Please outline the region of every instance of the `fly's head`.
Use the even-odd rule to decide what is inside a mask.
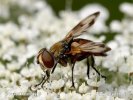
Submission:
[[[48,69],[54,68],[53,67],[55,62],[54,55],[45,48],[41,49],[38,53],[37,58],[37,63],[41,65],[41,67],[43,70]]]

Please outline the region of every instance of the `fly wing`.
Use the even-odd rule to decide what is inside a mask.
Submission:
[[[99,42],[93,42],[91,41],[89,42],[79,46],[80,50],[84,52],[87,52],[95,54],[102,54],[106,52],[111,50],[111,48],[110,48],[104,44]]]
[[[96,19],[100,13],[101,12],[96,12],[92,14],[84,19],[80,22],[69,32],[68,33],[65,38],[65,39],[72,38],[76,37],[80,35],[85,31],[86,31],[86,29],[93,25]]]
[[[90,40],[83,39],[77,38],[79,39],[74,39],[71,45],[71,49],[68,53],[67,51],[67,54],[76,55],[76,54],[80,54],[84,53],[93,54],[97,56],[105,56],[106,54],[105,55],[106,52],[111,50],[111,48],[110,48],[104,44],[100,42],[94,42]]]

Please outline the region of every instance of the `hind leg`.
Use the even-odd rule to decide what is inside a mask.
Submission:
[[[73,75],[74,73],[73,74],[74,70],[75,63],[73,63],[72,66],[72,86],[70,86],[75,88],[74,79]]]
[[[90,67],[89,58],[87,58],[87,75],[89,80],[90,76],[89,78],[90,71]]]
[[[91,67],[96,71],[99,76],[101,76],[101,77],[106,79],[106,76],[102,75],[94,66],[95,65],[95,61],[93,55],[91,55]]]

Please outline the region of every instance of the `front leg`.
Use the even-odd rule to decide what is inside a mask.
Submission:
[[[41,87],[43,88],[43,84],[44,85],[47,80],[48,82],[48,80],[50,76],[50,71],[48,69],[46,72],[46,78],[42,83]]]
[[[45,77],[47,76],[43,75],[42,79],[39,83],[34,86],[37,87],[42,84],[45,79]]]
[[[57,60],[53,67],[52,71],[50,72],[53,73],[59,61],[60,60]]]
[[[46,75],[43,75],[42,79],[39,83],[34,86],[37,87],[38,87],[40,84],[42,88],[44,84],[47,80],[48,82],[49,76],[50,78],[50,74],[48,70],[46,71]]]
[[[67,57],[64,53],[64,52],[63,50],[57,58],[56,63],[55,63],[51,72],[52,73],[53,73],[57,65],[61,59],[65,59]]]
[[[91,55],[91,67],[97,72],[100,77],[101,75],[101,77],[106,79],[106,76],[102,75],[94,66],[95,65],[95,61],[93,55]]]

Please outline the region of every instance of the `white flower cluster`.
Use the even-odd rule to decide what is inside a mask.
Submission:
[[[111,22],[110,27],[111,31],[114,32],[119,33],[115,36],[114,40],[110,41],[108,44],[110,47],[111,45],[112,50],[106,60],[105,59],[103,64],[107,69],[108,67],[110,71],[118,71],[124,73],[132,73],[133,71],[133,61],[132,63],[133,57],[133,27],[132,29],[133,23],[133,14],[129,12],[133,10],[133,4],[125,3],[124,3],[120,6],[120,10],[126,15],[121,21],[116,20]]]
[[[60,18],[54,15],[52,9],[48,6],[44,0],[0,0],[0,18],[6,18],[10,20],[4,23],[0,23],[0,100],[18,99],[22,100],[24,99],[33,100],[96,100],[129,100],[133,98],[133,86],[130,81],[130,85],[123,83],[124,85],[119,86],[117,78],[121,79],[122,81],[122,77],[121,72],[124,73],[129,74],[133,72],[133,51],[132,42],[133,44],[132,36],[133,30],[131,26],[133,25],[133,21],[132,4],[125,3],[120,6],[120,10],[126,15],[122,21],[112,21],[110,27],[106,26],[106,21],[109,17],[109,13],[107,9],[98,4],[93,4],[88,5],[77,12],[63,11],[59,13]],[[49,82],[44,83],[44,88],[40,88],[34,91],[30,88],[37,83],[41,78],[42,71],[39,65],[36,64],[35,59],[38,52],[41,48],[45,47],[49,48],[54,43],[62,39],[67,33],[73,27],[82,19],[95,11],[100,11],[101,13],[100,17],[97,20],[95,25],[91,29],[90,27],[89,33],[100,34],[103,32],[109,32],[110,31],[120,33],[115,36],[114,40],[109,41],[108,45],[113,49],[106,58],[96,58],[96,66],[102,66],[107,69],[108,73],[113,73],[117,72],[117,75],[112,75],[113,79],[109,81],[113,83],[106,83],[106,79],[98,78],[96,73],[92,68],[90,71],[90,78],[89,80],[86,74],[87,66],[84,61],[76,63],[74,71],[74,75],[75,89],[71,88],[71,68],[69,65],[66,67],[62,67],[59,65],[51,76]],[[18,23],[17,23],[9,18],[13,11],[9,11],[11,7],[16,5],[30,13],[31,14],[21,13],[17,18]],[[98,38],[91,34],[86,34],[81,37],[96,41],[101,41],[105,40],[105,36],[101,36]],[[115,72],[109,72],[113,70]]]

